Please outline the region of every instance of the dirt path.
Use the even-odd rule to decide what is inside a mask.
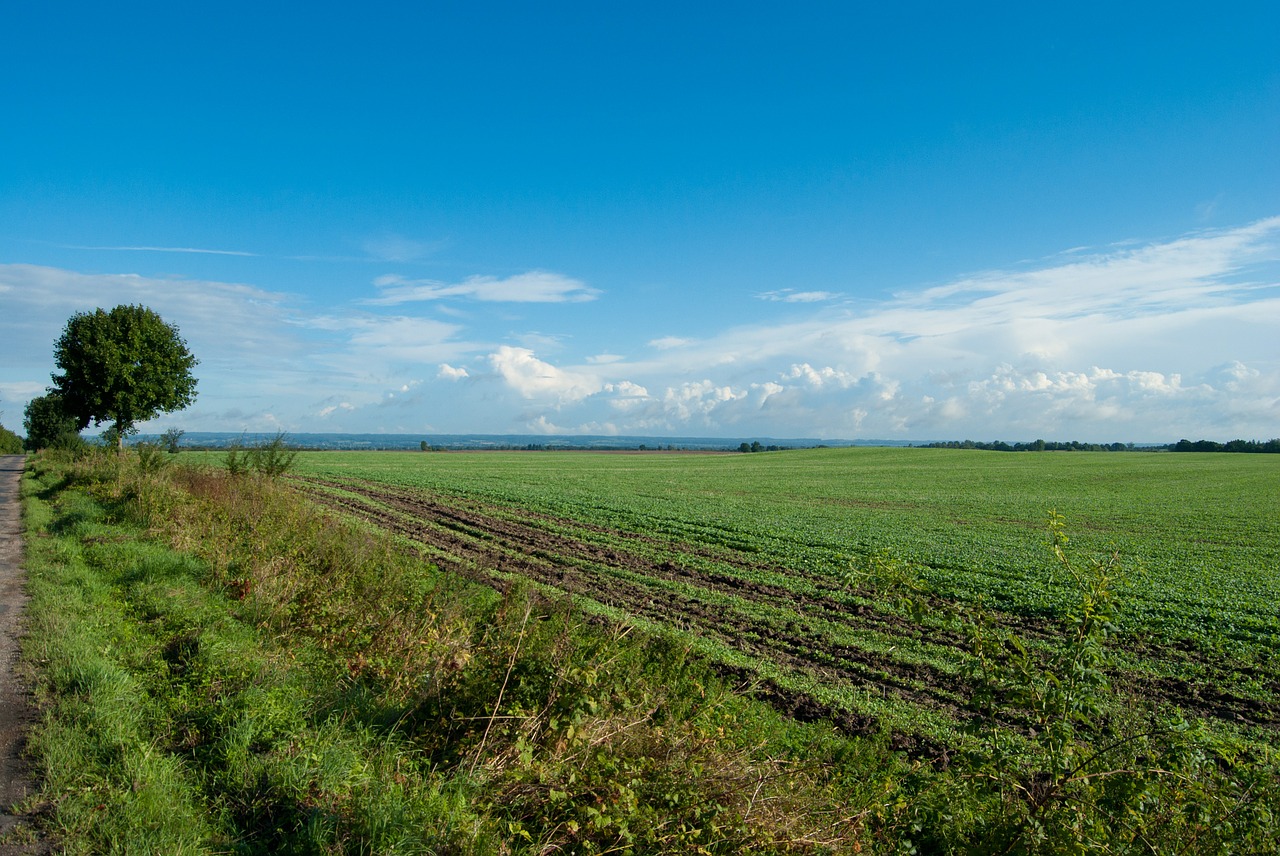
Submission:
[[[23,846],[17,843],[26,837],[21,830],[22,819],[11,814],[12,807],[36,789],[22,760],[26,728],[34,719],[34,712],[27,694],[14,673],[19,653],[18,638],[22,613],[27,599],[23,586],[25,576],[22,569],[23,549],[19,488],[25,458],[20,455],[0,455],[0,855],[43,852],[38,845]]]

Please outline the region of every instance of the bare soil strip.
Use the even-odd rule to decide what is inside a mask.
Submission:
[[[509,584],[503,575],[514,574],[663,625],[685,629],[830,686],[860,686],[877,694],[896,697],[962,719],[968,716],[969,689],[960,675],[931,664],[831,641],[830,633],[869,631],[938,648],[946,658],[960,663],[966,642],[960,633],[932,628],[926,630],[901,616],[863,605],[850,605],[830,579],[764,564],[753,556],[724,548],[670,541],[510,508],[491,508],[474,501],[435,497],[426,492],[378,484],[311,480],[308,490],[318,500],[420,544],[425,555],[439,566],[502,590]],[[1274,728],[1280,724],[1280,706],[1237,696],[1219,686],[1130,675],[1128,679],[1143,696],[1176,704],[1199,715]],[[875,727],[866,717],[839,711],[770,684],[756,689],[780,709],[802,719],[829,716],[846,731],[863,732]],[[1027,638],[1047,638],[1058,630],[1045,620],[1003,614],[998,619]],[[757,580],[777,574],[801,580],[813,589],[813,597]]]
[[[19,642],[22,614],[28,598],[24,590],[23,551],[19,486],[25,460],[21,455],[0,455],[0,854],[12,854],[42,852],[36,842],[25,845],[10,842],[18,837],[14,828],[24,820],[13,814],[13,806],[35,791],[36,786],[24,762],[25,733],[36,717],[30,697],[15,671],[20,649]]]

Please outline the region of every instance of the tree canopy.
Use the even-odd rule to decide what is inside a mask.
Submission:
[[[148,307],[121,304],[108,312],[102,309],[73,315],[55,346],[55,362],[63,372],[52,376],[54,387],[50,390],[60,396],[64,413],[74,420],[79,431],[91,424],[111,423],[119,443],[135,430],[135,425],[163,413],[182,409],[194,402],[197,382],[191,371],[199,361],[190,353],[178,330]]]
[[[22,439],[12,431],[0,424],[0,454],[20,454],[23,450],[23,446]]]
[[[58,445],[59,441],[73,435],[78,436],[79,426],[75,418],[66,413],[61,396],[57,393],[51,392],[46,395],[34,398],[27,405],[24,411],[24,428],[26,432],[28,447],[32,449],[49,448]]]

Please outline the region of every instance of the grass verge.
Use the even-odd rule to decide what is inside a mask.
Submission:
[[[874,741],[851,743],[825,727],[799,725],[733,694],[681,645],[615,624],[601,624],[519,586],[505,595],[435,572],[384,536],[331,519],[268,481],[196,470],[145,473],[109,460],[62,462],[35,460],[26,483],[32,602],[26,657],[35,669],[44,718],[33,739],[51,829],[72,853],[293,853],[824,852],[870,840],[886,774],[902,763]]]

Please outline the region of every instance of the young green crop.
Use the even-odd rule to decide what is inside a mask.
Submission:
[[[772,455],[628,455],[581,453],[462,453],[421,456],[386,453],[307,453],[298,458],[299,472],[315,476],[366,479],[549,513],[613,528],[751,552],[783,568],[839,574],[851,555],[867,555],[886,549],[926,567],[932,586],[963,601],[981,597],[1000,608],[1027,615],[1054,615],[1064,604],[1065,589],[1045,561],[1043,521],[1052,509],[1064,517],[1080,550],[1104,552],[1116,547],[1144,569],[1126,598],[1140,629],[1174,639],[1197,639],[1212,645],[1270,646],[1280,624],[1272,605],[1280,599],[1280,462],[1264,456],[1068,453],[1005,455],[957,450],[877,449],[802,450]]]
[[[1280,460],[1271,456],[1059,453],[1007,455],[957,450],[875,448],[795,451],[766,455],[731,455],[484,452],[419,455],[387,453],[305,453],[296,462],[303,477],[398,487],[542,530],[554,530],[702,578],[741,580],[739,585],[628,579],[644,572],[597,563],[574,591],[581,597],[610,597],[590,592],[624,584],[654,587],[718,619],[666,618],[642,605],[637,618],[678,627],[749,653],[827,700],[903,722],[924,695],[945,706],[959,702],[952,689],[926,686],[956,673],[965,651],[943,627],[932,626],[921,637],[895,624],[896,606],[846,583],[849,565],[884,552],[917,568],[933,598],[999,612],[1048,657],[1074,603],[1074,587],[1056,567],[1046,546],[1045,521],[1051,510],[1062,516],[1080,555],[1120,553],[1133,571],[1120,592],[1117,666],[1137,692],[1195,706],[1221,720],[1272,726],[1280,719],[1274,647],[1280,636],[1280,523]],[[831,651],[889,650],[872,672],[831,661]],[[758,641],[794,624],[785,646]],[[775,593],[754,599],[747,590],[754,584]],[[877,689],[874,695],[856,689],[865,678]]]

